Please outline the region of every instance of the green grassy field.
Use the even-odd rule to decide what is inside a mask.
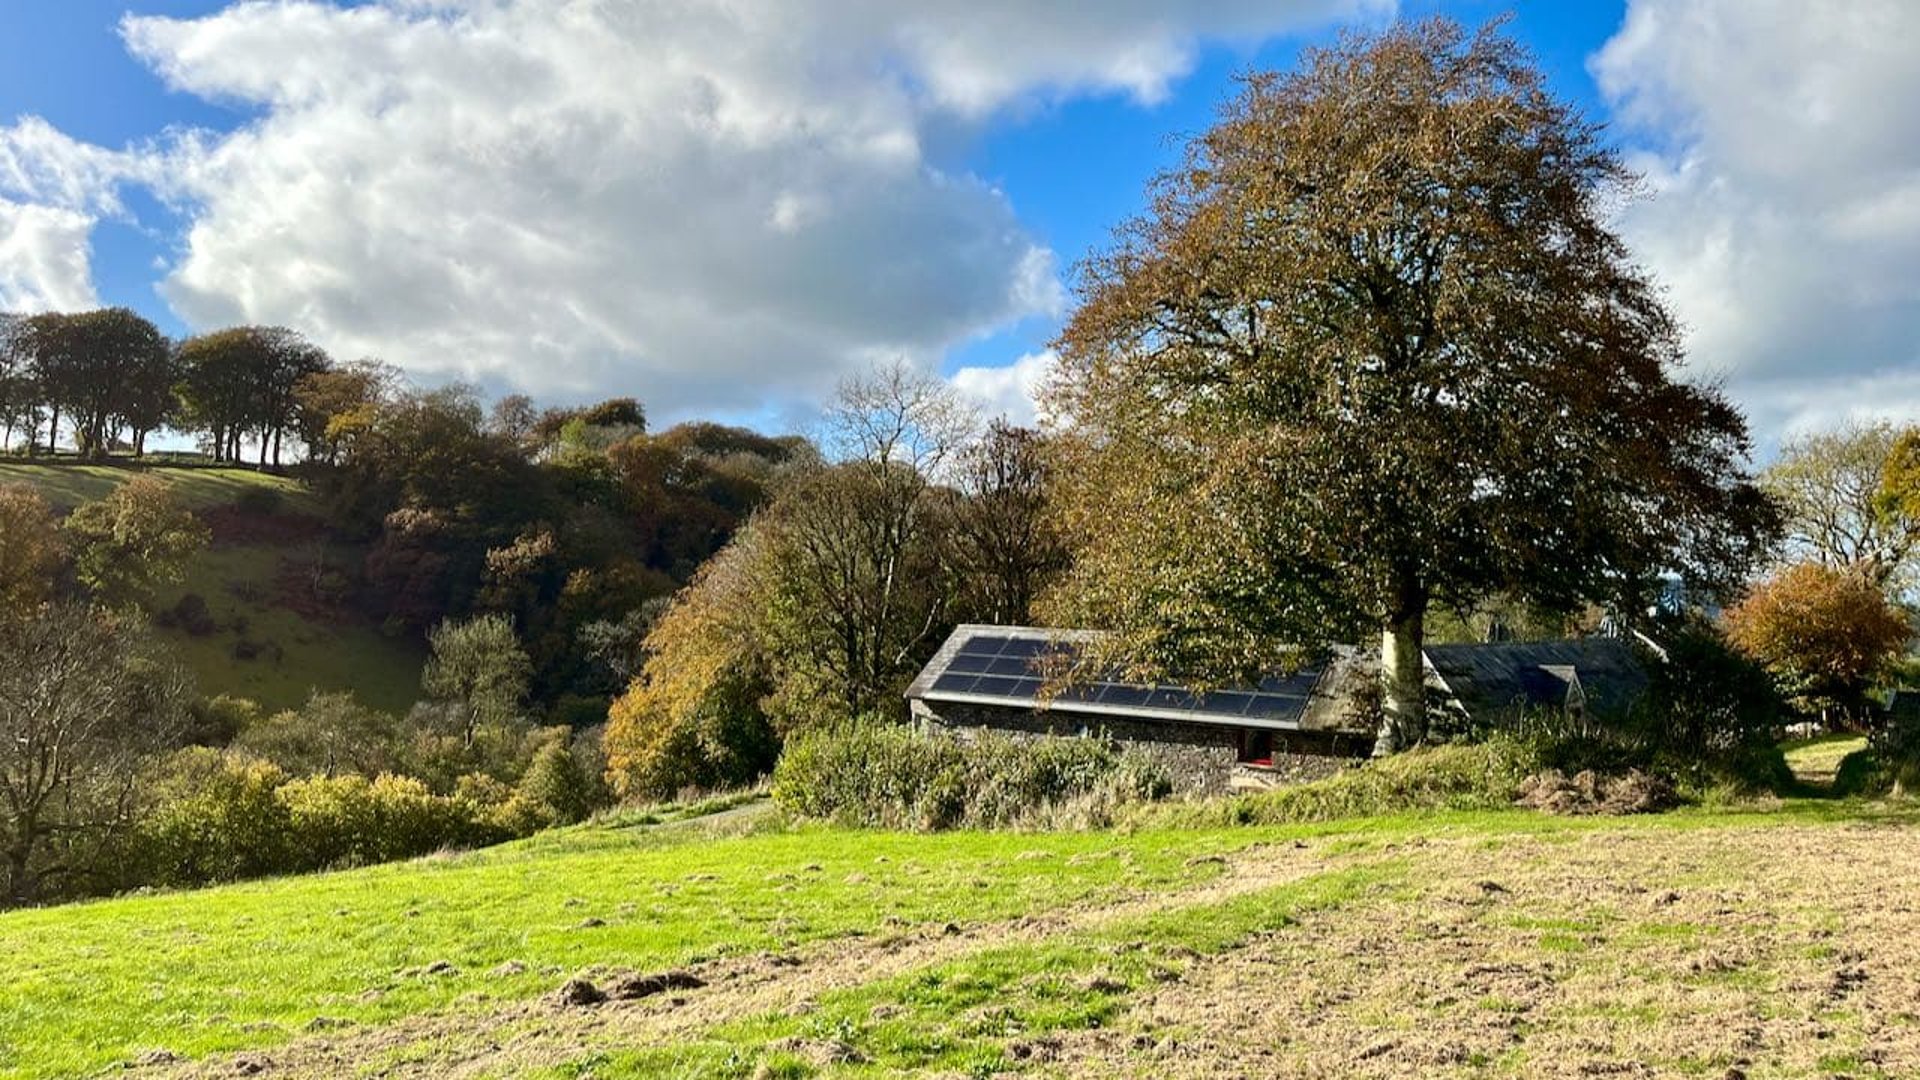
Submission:
[[[242,468],[187,468],[159,467],[148,469],[125,465],[85,465],[71,462],[41,463],[19,460],[0,460],[0,484],[27,483],[39,488],[50,502],[62,509],[69,509],[81,502],[99,498],[137,473],[148,472],[167,480],[182,503],[197,510],[229,505],[249,490],[267,489],[279,492],[288,511],[313,512],[316,508],[310,494],[295,480]]]
[[[208,693],[227,693],[252,698],[270,710],[299,707],[313,690],[353,690],[364,703],[395,713],[404,712],[419,695],[419,679],[426,652],[419,644],[388,638],[366,622],[350,619],[311,619],[278,601],[278,579],[284,560],[310,558],[312,553],[258,545],[211,548],[195,558],[184,581],[162,590],[157,601],[164,610],[189,592],[201,596],[220,630],[205,636],[167,630],[166,639]],[[334,561],[358,558],[358,549],[328,551]],[[258,650],[250,660],[238,655],[243,642]]]
[[[305,565],[318,556],[349,567],[365,555],[358,546],[297,541],[290,544],[226,542],[200,553],[188,566],[185,580],[160,591],[156,609],[165,611],[190,592],[203,598],[219,629],[201,637],[168,627],[160,632],[196,677],[204,694],[224,693],[253,698],[269,711],[299,707],[313,690],[353,690],[367,705],[403,713],[418,696],[418,679],[426,652],[418,643],[388,638],[363,621],[348,617],[311,617],[283,603],[279,581],[285,563]],[[200,513],[230,507],[248,491],[269,490],[280,493],[279,515],[310,515],[319,509],[313,496],[295,480],[247,470],[157,467],[147,471],[166,480],[183,503]],[[102,496],[140,470],[125,466],[0,461],[0,483],[33,483],[60,509]]]
[[[907,834],[788,828],[748,807],[703,823],[579,827],[493,850],[365,870],[0,915],[0,1076],[132,1075],[694,1077],[943,1075],[1569,1075],[1620,1070],[1711,1076],[1906,1075],[1920,1065],[1920,914],[1899,898],[1920,850],[1912,812],[1833,802],[1793,802],[1759,810],[1574,820],[1519,811],[1428,815],[1310,827],[1143,832]],[[618,994],[624,974],[691,972],[674,990],[588,1005],[556,1001],[555,991],[575,976]]]

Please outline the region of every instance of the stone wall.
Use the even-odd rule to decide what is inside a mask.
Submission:
[[[1147,755],[1167,770],[1178,791],[1186,793],[1216,793],[1226,791],[1233,781],[1240,754],[1242,729],[1218,725],[1128,718],[994,706],[914,700],[911,707],[915,718],[964,733],[970,729],[988,729],[1014,735],[1036,736],[1099,737]],[[1284,759],[1348,753],[1354,751],[1323,732],[1274,732],[1274,759],[1277,765]]]

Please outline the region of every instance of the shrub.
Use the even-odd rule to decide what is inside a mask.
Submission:
[[[270,762],[224,754],[208,748],[191,748],[173,756],[149,778],[149,788],[157,805],[141,820],[134,833],[127,883],[180,886],[237,880],[293,869],[295,850],[291,816],[275,794],[287,776]]]
[[[595,808],[593,786],[574,754],[568,740],[563,737],[550,740],[538,751],[518,787],[516,794],[547,811],[555,823],[572,824],[584,820]]]
[[[190,706],[188,725],[184,740],[190,745],[217,747],[228,745],[262,718],[262,711],[258,703],[246,698],[222,694]]]
[[[383,775],[370,780],[360,776],[312,777],[287,783],[276,793],[290,813],[292,828],[303,850],[303,869],[370,864],[425,854],[446,847],[474,846],[508,838],[489,822],[476,821],[460,799],[432,794],[417,778]]]
[[[759,705],[761,693],[757,682],[724,673],[695,696],[675,696],[660,682],[641,681],[613,704],[605,731],[608,782],[623,799],[666,799],[690,788],[706,790],[743,786],[764,775],[779,752],[778,738]]]
[[[155,622],[163,626],[177,627],[192,637],[206,637],[220,629],[204,597],[197,593],[187,592],[170,608],[156,616]]]
[[[1834,794],[1842,797],[1884,794],[1892,785],[1877,755],[1871,748],[1854,751],[1845,756],[1838,764],[1832,789]]]
[[[1113,809],[1126,803],[1165,796],[1172,788],[1166,774],[1142,755],[1119,750],[1102,740],[1055,737],[1018,738],[989,733],[965,740],[943,731],[926,732],[871,719],[799,734],[790,740],[773,774],[775,802],[796,815],[834,821],[843,825],[931,830],[960,827],[999,827],[1042,824],[1069,816],[1097,824],[1111,819]]]
[[[1710,624],[1691,620],[1667,628],[1667,660],[1642,656],[1650,677],[1648,691],[1623,715],[1577,715],[1554,709],[1532,711],[1494,732],[1529,744],[1544,766],[1572,775],[1588,770],[1610,775],[1638,768],[1664,776],[1695,792],[1718,787],[1747,792],[1787,790],[1793,779],[1776,739],[1788,715],[1785,704],[1763,667],[1732,648]]]
[[[313,693],[301,710],[281,712],[249,724],[235,742],[236,746],[272,761],[294,775],[356,772],[369,776],[393,770],[402,750],[398,720],[390,715],[360,704],[351,692]]]
[[[1424,747],[1372,761],[1326,779],[1276,790],[1205,803],[1175,805],[1149,812],[1148,817],[1158,822],[1194,824],[1271,824],[1313,822],[1392,814],[1418,810],[1503,808],[1512,805],[1524,781],[1548,766],[1537,742],[1499,734],[1479,743]]]
[[[1886,717],[1870,735],[1868,748],[1847,755],[1839,764],[1834,785],[1835,794],[1844,795],[1906,794],[1920,787],[1920,715],[1903,710]]]

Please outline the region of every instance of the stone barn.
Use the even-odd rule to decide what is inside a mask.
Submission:
[[[1370,753],[1376,736],[1379,665],[1373,652],[1340,647],[1325,663],[1267,677],[1252,685],[1199,693],[1171,684],[1142,684],[1113,675],[1060,679],[1091,632],[973,624],[958,626],[906,691],[913,717],[920,722],[965,731],[985,729],[1017,734],[1099,737],[1146,751],[1166,765],[1182,789],[1195,791],[1264,786],[1327,775]],[[1647,688],[1647,675],[1635,648],[1622,639],[1594,638],[1569,641],[1428,646],[1425,654],[1430,707],[1437,722],[1446,713],[1452,725],[1501,723],[1535,707],[1605,714],[1626,709]]]
[[[1143,684],[1113,677],[1076,680],[1063,687],[1047,673],[1064,670],[1090,633],[1008,626],[964,625],[956,629],[906,691],[915,719],[956,729],[991,729],[1011,733],[1102,737],[1148,751],[1167,766],[1185,790],[1212,790],[1330,772],[1369,752],[1374,737],[1372,717],[1351,691],[1371,684],[1364,675],[1357,677],[1352,651],[1342,651],[1326,664],[1263,679],[1258,684],[1197,694],[1179,686]]]

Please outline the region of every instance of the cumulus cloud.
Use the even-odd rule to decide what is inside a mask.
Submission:
[[[1635,148],[1633,162],[1647,177],[1651,196],[1629,209],[1621,224],[1636,252],[1669,287],[1675,308],[1689,326],[1691,363],[1701,376],[1721,378],[1748,407],[1764,440],[1854,416],[1920,416],[1920,109],[1920,70],[1910,51],[1920,36],[1920,7],[1903,0],[1861,0],[1843,5],[1794,3],[1789,0],[1633,0],[1622,28],[1592,60],[1591,68]]]
[[[0,197],[0,311],[33,313],[38,311],[87,309],[98,305],[91,281],[89,234],[95,221],[89,216],[57,207],[17,203]]]
[[[987,417],[1000,417],[1017,426],[1031,427],[1037,423],[1040,415],[1036,400],[1037,393],[1057,364],[1057,356],[1050,350],[1024,355],[1006,366],[970,366],[957,369],[950,377],[951,383],[964,395],[976,403]]]
[[[151,186],[189,221],[161,292],[190,326],[273,321],[303,328],[339,355],[378,355],[421,373],[466,377],[551,395],[638,393],[659,413],[767,409],[817,394],[841,373],[886,356],[928,363],[950,347],[1025,317],[1057,315],[1064,302],[1054,254],[1030,236],[1004,192],[928,152],[930,133],[986,124],[1019,102],[1100,92],[1157,100],[1208,41],[1247,41],[1379,6],[1388,0],[1120,0],[1103,6],[1004,0],[835,0],[747,5],[667,0],[382,0],[348,7],[298,0],[264,0],[193,19],[130,17],[121,24],[126,44],[175,90],[240,106],[257,117],[233,133],[173,133],[127,157],[78,155],[56,139],[21,159],[18,205],[54,208],[33,257],[0,257],[6,276],[34,276],[36,295],[70,298],[78,220],[115,212],[111,185],[131,179]],[[64,177],[109,173],[59,195],[47,161]]]
[[[136,168],[132,156],[108,151],[73,140],[37,118],[28,118],[8,127],[0,127],[0,311],[28,312],[92,307],[98,303],[92,284],[90,233],[99,219],[124,214],[117,187]]]

